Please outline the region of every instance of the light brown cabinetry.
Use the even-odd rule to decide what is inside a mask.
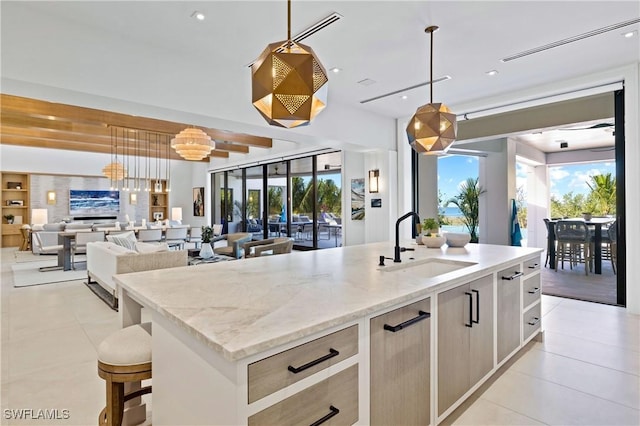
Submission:
[[[429,298],[423,300],[375,317],[370,320],[370,337],[371,353],[370,376],[370,424],[375,425],[428,425],[430,421],[430,329],[431,325],[430,314],[431,310]]]
[[[9,172],[1,172],[1,189],[2,198],[1,202],[2,218],[1,235],[2,247],[22,247],[23,237],[21,231],[22,224],[30,224],[30,208],[29,204],[30,198],[29,193],[30,183],[29,181],[30,175],[25,173]],[[10,224],[4,216],[13,215],[13,223]]]
[[[500,363],[516,349],[520,346],[520,298],[521,278],[523,275],[520,265],[516,264],[497,273],[497,362]]]
[[[358,418],[358,366],[354,365],[281,401],[249,417],[248,425],[351,425],[357,422]]]
[[[159,180],[158,182],[160,191],[156,191],[153,189],[149,196],[149,221],[170,219],[169,214],[169,192],[167,192],[166,180]]]
[[[541,286],[540,263],[539,257],[535,257],[530,259],[525,260],[523,269],[524,275],[522,278],[522,292],[523,308],[522,322],[523,344],[537,331],[541,331]]]
[[[493,341],[494,331],[493,276],[489,275],[438,294],[438,360],[437,364],[438,378],[438,416],[442,414],[457,401],[482,378],[493,369]]]
[[[248,398],[250,404],[276,391],[286,387],[358,353],[358,326],[354,325],[345,329],[335,332],[312,341],[248,365]]]

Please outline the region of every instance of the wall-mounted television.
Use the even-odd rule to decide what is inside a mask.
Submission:
[[[119,214],[120,209],[120,202],[119,191],[99,190],[75,190],[71,189],[69,199],[69,214],[72,216],[99,215],[107,215],[111,216]]]

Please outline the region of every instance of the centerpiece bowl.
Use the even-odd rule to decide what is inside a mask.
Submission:
[[[472,236],[468,233],[452,232],[448,232],[444,234],[446,242],[449,247],[463,247],[470,242]]]

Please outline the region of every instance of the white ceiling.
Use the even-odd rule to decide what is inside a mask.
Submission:
[[[456,107],[492,96],[640,62],[640,37],[624,38],[622,33],[640,28],[635,24],[506,63],[499,62],[503,57],[600,28],[640,17],[640,1],[316,1],[294,0],[292,4],[292,34],[337,11],[344,18],[303,41],[312,47],[326,68],[339,67],[343,72],[330,74],[329,103],[348,105],[383,117],[409,117],[419,105],[429,102],[428,86],[408,91],[405,101],[398,94],[364,104],[360,101],[428,81],[429,39],[423,29],[430,24],[441,27],[434,35],[434,79],[448,74],[452,79],[434,85],[434,101],[445,101],[457,114]],[[261,120],[250,105],[250,73],[247,67],[268,43],[286,39],[286,1],[131,1],[15,2],[2,0],[2,77],[156,106],[200,113],[254,123]],[[568,132],[544,136],[549,144],[573,137]],[[201,23],[190,16],[196,9],[207,15]],[[356,82],[367,78],[377,82],[366,87]],[[485,73],[494,69],[500,73],[492,78]]]

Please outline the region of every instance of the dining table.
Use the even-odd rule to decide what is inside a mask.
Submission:
[[[594,254],[593,258],[595,274],[602,274],[602,229],[603,225],[612,224],[616,219],[613,217],[592,217],[591,219],[577,218],[552,219],[548,221],[548,243],[547,248],[549,256],[550,267],[554,268],[556,255],[555,244],[556,239],[555,234],[555,225],[559,220],[576,221],[583,221],[590,229],[593,228],[593,232]]]

